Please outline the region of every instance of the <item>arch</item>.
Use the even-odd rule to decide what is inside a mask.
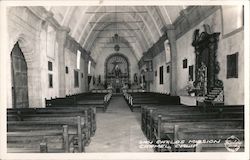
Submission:
[[[29,40],[30,38],[26,35],[22,33],[18,34],[17,35],[14,39],[11,40],[10,44],[10,48],[9,52],[10,54],[12,50],[16,43],[18,42],[20,48],[22,52],[27,63],[29,69],[31,62],[32,64],[31,58],[32,60],[32,56],[34,49],[34,45],[32,45],[30,40]]]
[[[107,72],[106,74],[107,69],[106,71],[107,67],[106,69],[108,61],[108,60],[115,56],[119,56],[125,59],[127,63],[128,67],[128,71],[129,81],[130,79],[130,68],[131,66],[129,61],[127,57],[128,56],[123,55],[125,54],[119,53],[114,53],[110,55],[106,58],[104,65],[105,63],[105,68],[104,73],[106,76]]]
[[[116,92],[120,92],[121,87],[122,87],[125,85],[130,85],[130,67],[131,67],[128,59],[124,54],[118,53],[113,53],[106,58],[105,63],[104,76],[105,74],[105,83],[108,84],[112,85],[112,86],[116,91]],[[117,90],[118,88],[118,91]]]
[[[11,63],[12,83],[12,107],[15,108],[27,108],[29,107],[28,88],[28,67],[23,53],[20,47],[18,42],[16,42],[11,52]]]
[[[42,98],[40,101],[40,92],[37,92],[37,88],[41,86],[38,85],[41,82],[37,82],[37,77],[40,76],[38,72],[35,72],[34,68],[39,66],[38,65],[34,65],[38,59],[34,59],[34,55],[35,45],[33,45],[32,37],[30,35],[20,32],[16,34],[12,36],[13,37],[9,39],[9,46],[8,50],[9,62],[10,62],[8,68],[10,74],[8,74],[8,78],[10,82],[8,86],[10,88],[10,92],[8,92],[9,102],[9,107],[12,107],[16,104],[12,104],[14,100],[12,91],[13,87],[11,82],[13,82],[12,68],[11,61],[11,52],[17,43],[22,53],[24,58],[27,65],[27,71],[28,91],[28,99],[29,103],[28,103],[27,107],[40,106],[38,105],[42,104]],[[37,86],[33,85],[32,86],[33,82],[37,84]],[[36,99],[37,101],[34,100]]]

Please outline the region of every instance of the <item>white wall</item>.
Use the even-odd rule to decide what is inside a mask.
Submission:
[[[150,91],[153,92],[167,93],[169,90],[169,82],[166,80],[169,79],[169,74],[167,74],[166,65],[166,56],[165,52],[163,52],[154,57],[153,61],[153,65],[154,79],[152,83],[150,83]],[[160,84],[160,74],[159,67],[160,67],[163,66],[163,84]],[[157,76],[155,76],[155,71],[157,71]]]
[[[80,70],[77,69],[77,57],[76,53],[72,53],[70,50],[66,49],[65,56],[65,64],[68,68],[68,73],[67,75],[65,71],[66,87],[66,95],[80,93],[85,92],[85,78],[87,81],[87,74],[84,73],[85,68],[83,67],[87,67],[84,64],[85,62],[83,58],[80,59]],[[75,87],[74,84],[74,70],[77,70],[79,73],[79,87]],[[82,76],[82,72],[83,74],[83,79]]]
[[[191,45],[192,41],[192,37],[195,29],[200,29],[200,34],[203,30],[203,24],[207,24],[211,26],[212,31],[221,33],[219,40],[217,53],[218,57],[218,61],[220,65],[220,71],[218,76],[220,80],[222,80],[224,84],[224,90],[225,94],[224,96],[225,100],[225,104],[244,104],[244,65],[243,34],[243,30],[240,30],[225,37],[222,35],[223,31],[222,22],[221,11],[220,9],[200,23],[178,39],[177,39],[176,43],[177,47],[177,90],[179,91],[185,87],[188,83],[188,68],[184,69],[182,67],[182,60],[187,57],[188,62],[188,66],[195,64],[195,60],[194,47]],[[239,66],[238,74],[238,78],[233,78],[227,79],[226,76],[227,67],[226,56],[234,53],[239,52],[238,62]]]
[[[58,64],[58,60],[59,54],[64,54],[59,52],[59,43],[61,43],[61,38],[59,41],[56,33],[61,26],[55,26],[56,23],[52,23],[49,21],[45,21],[41,19],[33,13],[26,7],[10,7],[7,14],[8,18],[7,20],[8,28],[8,50],[6,54],[6,67],[7,73],[6,77],[7,87],[7,107],[12,108],[12,99],[11,86],[12,88],[11,79],[12,81],[11,72],[11,62],[10,55],[15,43],[18,41],[21,49],[24,55],[28,68],[28,89],[29,107],[45,107],[45,98],[59,97],[59,88],[64,87],[66,90],[66,94],[72,94],[79,93],[87,91],[87,87],[86,83],[87,79],[87,64],[86,66],[85,61],[82,57],[80,61],[79,80],[79,87],[75,88],[74,85],[74,69],[76,69],[76,64],[77,60],[76,55],[72,50],[65,48],[65,64]],[[58,69],[61,65],[65,68],[67,65],[69,69],[69,75],[64,72],[66,81],[65,86],[59,86],[59,82]],[[49,88],[49,80],[48,75],[50,72],[53,76],[53,88]],[[53,65],[53,70],[51,71],[48,70],[48,61],[51,61]],[[39,10],[38,8],[38,12],[47,12],[44,10]],[[72,41],[69,43],[77,43]],[[33,9],[37,9],[34,6]],[[83,79],[81,74],[83,73]],[[79,46],[75,44],[74,46]],[[46,13],[39,13],[44,14]]]
[[[7,86],[7,107],[12,107],[12,96],[11,89],[12,85],[11,80],[12,79],[11,74],[11,64],[10,55],[15,43],[18,41],[27,63],[28,71],[28,91],[29,105],[33,107],[42,105],[41,96],[41,92],[42,87],[41,83],[40,66],[39,68],[41,62],[39,54],[40,49],[39,34],[38,35],[39,30],[39,26],[40,22],[38,18],[31,13],[27,8],[23,7],[14,7],[9,9],[7,13],[8,21],[7,20],[8,34],[8,50],[6,54],[6,64],[7,64],[6,68],[7,72],[6,76]]]

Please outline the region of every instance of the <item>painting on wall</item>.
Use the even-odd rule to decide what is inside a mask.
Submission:
[[[66,74],[68,74],[69,73],[68,66],[66,66],[65,69]]]
[[[238,51],[237,53],[229,55],[227,55],[227,78],[238,78]]]
[[[166,71],[167,69],[167,73],[170,73],[170,66],[168,64]]]
[[[53,71],[53,66],[51,61],[48,61],[48,69],[49,71]]]
[[[53,88],[53,75],[52,74],[48,74],[49,82],[49,88]]]
[[[159,76],[160,76],[159,80],[159,84],[163,84],[163,66],[159,67]]]
[[[187,59],[184,59],[183,62],[183,68],[187,68]]]
[[[191,65],[190,67],[189,65],[189,81],[193,81],[193,66],[195,65]]]

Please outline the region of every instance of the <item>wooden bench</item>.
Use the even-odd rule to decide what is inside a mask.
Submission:
[[[231,124],[231,127],[239,126],[243,128],[244,117],[244,113],[241,109],[237,112],[230,112],[230,108],[229,110],[225,109],[230,107],[223,106],[224,109],[223,112],[220,110],[210,110],[211,112],[206,111],[202,113],[199,106],[186,107],[188,106],[179,105],[181,106],[168,106],[162,107],[164,106],[144,107],[142,109],[142,130],[149,140],[155,141],[159,140],[170,139],[175,139],[170,135],[174,135],[174,126],[177,124],[183,124],[189,122],[196,128],[197,123],[205,123],[204,125],[208,125],[206,123],[215,123],[220,122],[217,125],[225,126]],[[232,130],[236,128],[230,128]],[[207,137],[204,135],[205,139]],[[237,128],[236,130],[235,132],[237,132]]]
[[[69,129],[70,135],[74,135],[74,140],[69,140],[68,143],[72,145],[78,146],[78,152],[84,151],[84,146],[90,143],[90,136],[94,136],[93,135],[96,129],[95,110],[94,108],[79,107],[75,107],[69,108],[70,107],[62,108],[58,107],[55,108],[51,107],[47,108],[33,108],[11,109],[7,109],[8,123],[8,132],[10,132],[10,139],[9,144],[12,145],[11,140],[19,135],[14,133],[22,131],[26,133],[32,131],[32,133],[29,133],[30,137],[32,137],[37,139],[36,141],[31,141],[33,142],[37,145],[37,140],[41,141],[42,135],[39,136],[38,131],[54,130],[57,134],[55,135],[60,137],[59,133],[63,132],[62,131],[61,127],[66,125]],[[23,139],[26,139],[26,142],[31,140],[28,139],[29,137],[25,138],[24,134],[20,134]],[[59,152],[58,147],[56,151],[52,147],[49,152]],[[11,151],[18,151],[18,148],[12,147]],[[18,117],[14,120],[13,117]],[[21,142],[16,144],[22,144]],[[75,120],[77,116],[77,121]],[[34,136],[31,135],[34,133]],[[11,118],[8,117],[11,116]]]
[[[233,135],[236,136],[240,143],[241,151],[244,151],[244,130],[243,126],[238,124],[237,122],[234,123],[229,121],[225,122],[218,122],[220,123],[215,122],[212,124],[204,123],[203,125],[199,124],[197,127],[197,123],[189,125],[187,124],[175,125],[174,128],[174,138],[173,136],[174,141],[182,140],[186,140],[184,144],[194,144],[194,146],[193,151],[200,152],[208,150],[209,151],[213,150],[218,152],[219,151],[227,151],[225,145],[227,139]],[[176,151],[187,151],[181,147],[183,146],[179,144],[174,147],[175,152]],[[205,136],[207,141],[208,139],[210,142],[206,143],[202,143],[197,140],[203,140],[204,138]],[[211,141],[214,141],[214,142],[211,143]]]
[[[24,119],[29,121],[12,121],[7,123],[7,140],[8,152],[18,151],[23,152],[23,148],[25,151],[36,152],[70,152],[70,146],[72,146],[76,147],[78,152],[83,152],[84,150],[85,141],[83,136],[86,135],[86,130],[84,130],[84,122],[81,116],[75,117],[62,117],[58,118],[52,117],[51,118],[47,117],[44,119],[40,117],[32,120],[24,118]],[[74,143],[77,142],[75,146]]]
[[[45,106],[48,107],[56,107],[58,106],[63,107],[71,105],[75,105],[77,101],[76,97],[72,97],[74,96],[70,97],[60,98],[56,98],[46,99],[45,97]]]
[[[180,98],[177,96],[171,96],[164,94],[156,93],[146,92],[144,93],[124,93],[124,96],[132,112],[136,109],[140,109],[143,105],[148,105],[148,106],[164,104],[169,104],[167,105],[174,104],[180,104]]]
[[[96,128],[96,111],[94,107],[83,107],[79,106],[77,107],[57,107],[39,108],[31,108],[13,109],[8,109],[7,112],[7,120],[10,121],[12,120],[19,121],[17,120],[21,121],[22,119],[21,115],[20,117],[19,115],[39,114],[70,114],[76,116],[80,113],[86,117],[87,117],[87,121],[89,128],[90,126],[91,135],[93,136],[95,132]]]
[[[72,105],[73,106],[79,105],[83,105],[87,107],[92,106],[90,107],[94,107],[99,110],[100,109],[104,112],[105,112],[110,101],[112,96],[112,93],[81,93],[83,94],[79,94],[66,96],[66,98],[57,98],[48,100],[44,100],[46,101],[46,106],[51,107],[49,106],[56,107],[64,107]]]

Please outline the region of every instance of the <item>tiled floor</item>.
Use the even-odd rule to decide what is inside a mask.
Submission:
[[[105,113],[97,113],[97,129],[95,134],[91,141],[89,146],[86,147],[86,152],[152,152],[152,149],[143,149],[139,147],[140,141],[145,141],[146,139],[141,130],[140,125],[140,116],[139,112],[131,112],[127,104],[122,96],[117,96],[112,98],[107,110]]]

